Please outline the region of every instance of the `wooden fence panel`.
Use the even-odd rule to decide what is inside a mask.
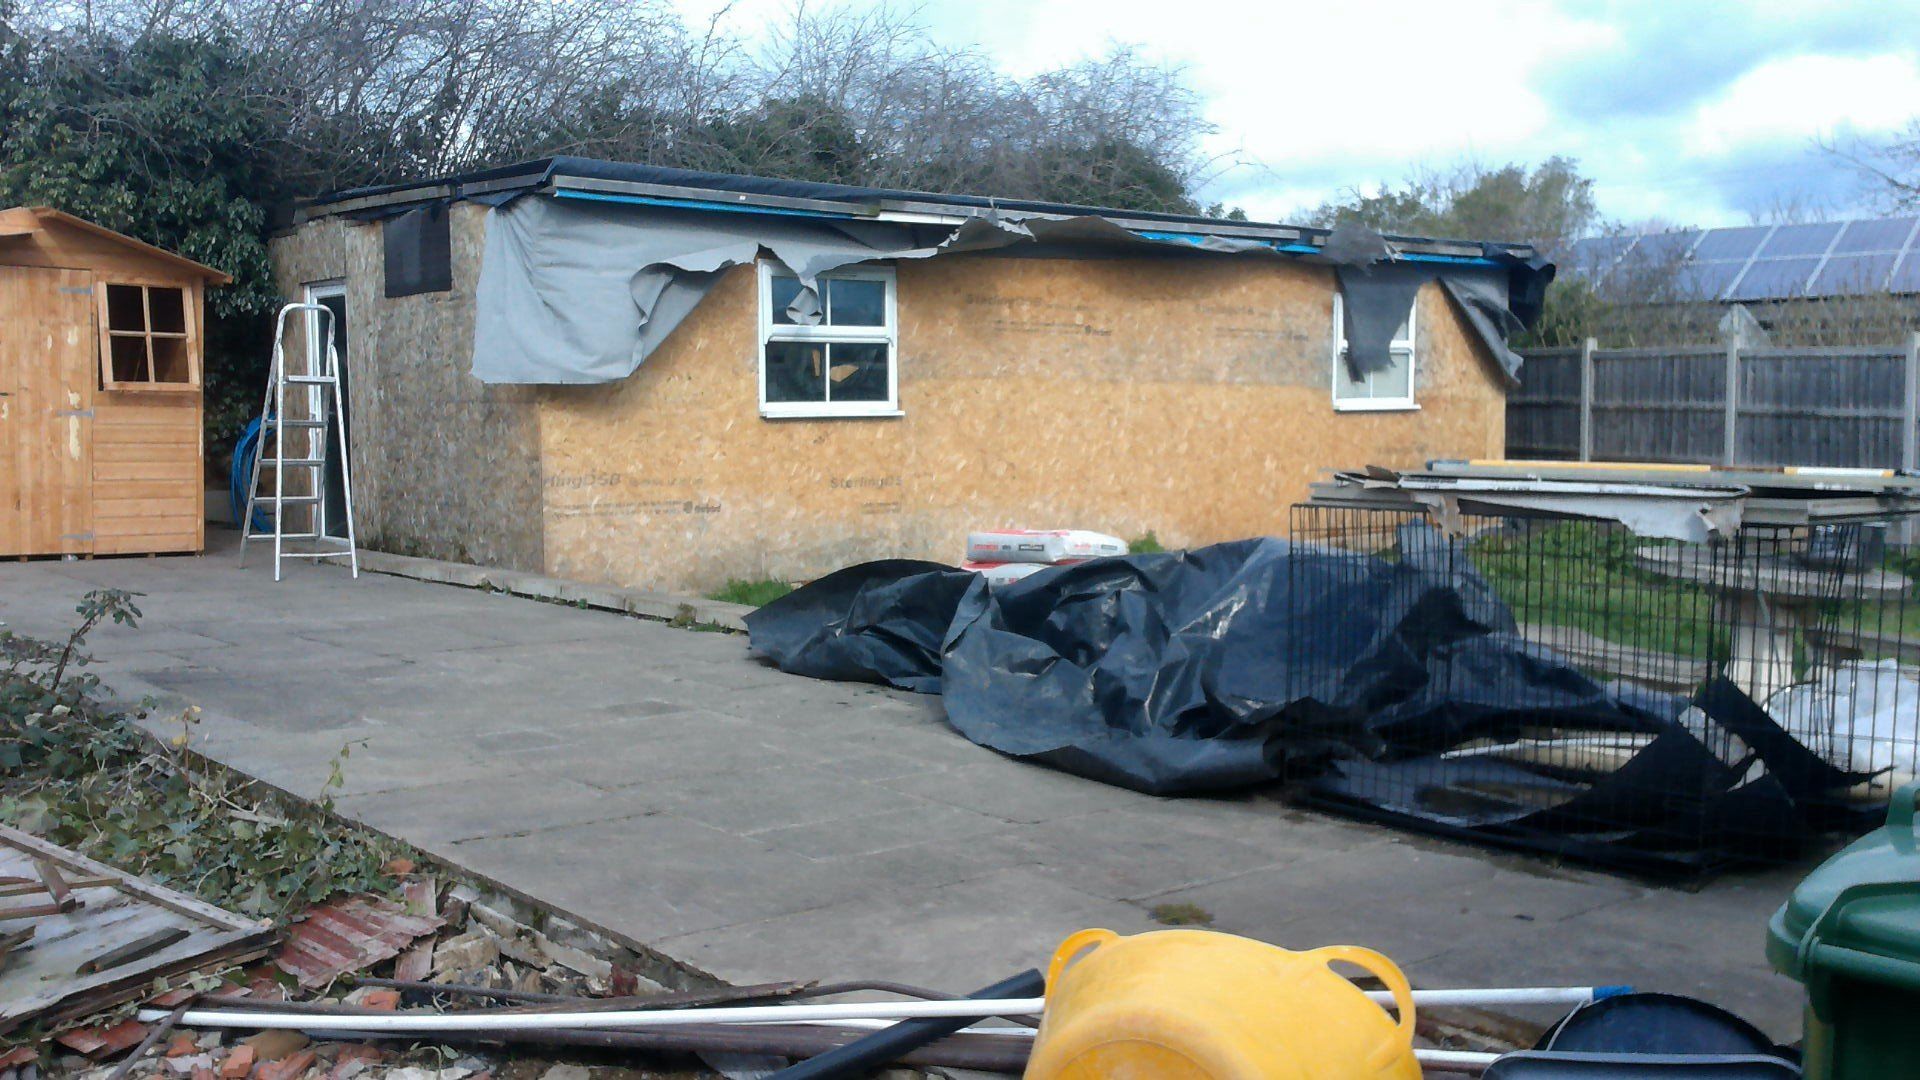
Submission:
[[[1508,398],[1506,439],[1509,458],[1577,458],[1579,447],[1580,369],[1581,351],[1578,347],[1535,351],[1527,354],[1519,385]]]
[[[1600,350],[1594,352],[1592,397],[1593,457],[1598,460],[1633,460],[1687,463],[1711,463],[1720,459],[1724,432],[1725,353],[1719,348]]]
[[[1915,405],[1911,400],[1920,371],[1920,343],[1901,346],[1728,350],[1722,346],[1591,350],[1591,459],[1598,460],[1912,469]],[[1521,387],[1509,398],[1507,454],[1516,458],[1581,458],[1581,349],[1554,349],[1525,354]],[[1729,367],[1736,371],[1737,398],[1731,411],[1726,397]],[[1730,445],[1726,428],[1730,411],[1734,428]]]
[[[1901,463],[1902,396],[1905,382],[1904,350],[1864,349],[1860,350],[1754,350],[1741,352],[1740,367],[1742,388],[1737,429],[1737,456],[1741,464],[1780,465],[1793,464],[1850,467],[1898,467]]]

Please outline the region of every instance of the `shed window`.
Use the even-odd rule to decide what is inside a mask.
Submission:
[[[1333,307],[1334,342],[1332,396],[1334,408],[1345,411],[1413,409],[1418,407],[1415,399],[1416,325],[1417,299],[1389,344],[1390,365],[1384,369],[1354,378],[1347,362],[1347,347],[1342,297],[1336,292]]]
[[[793,275],[764,262],[760,268],[760,410],[765,417],[849,417],[898,415],[896,364],[895,281],[892,269],[864,268],[840,271],[817,278],[820,312],[815,320],[797,319],[788,310],[801,297],[800,281]]]
[[[190,329],[188,297],[183,287],[109,282],[103,286],[101,370],[103,389],[189,389],[198,385],[198,373]]]

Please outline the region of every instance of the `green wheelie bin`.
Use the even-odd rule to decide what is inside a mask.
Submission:
[[[1854,842],[1809,874],[1770,920],[1766,952],[1773,967],[1806,987],[1804,1070],[1806,1080],[1867,1080],[1871,1078],[1920,1077],[1920,840],[1915,831],[1915,812],[1920,784],[1907,784],[1893,794],[1884,826]]]

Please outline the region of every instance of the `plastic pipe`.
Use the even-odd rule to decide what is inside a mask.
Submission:
[[[910,1019],[776,1072],[769,1080],[830,1080],[863,1075],[896,1059],[903,1054],[954,1033],[968,1026],[968,1017]],[[968,995],[971,999],[1005,1000],[1008,995],[1044,992],[1046,979],[1038,970],[1030,969]]]
[[[182,1026],[335,1031],[428,1033],[442,1031],[581,1030],[619,1030],[715,1023],[790,1023],[814,1020],[958,1018],[966,1019],[1036,1012],[1044,1007],[1044,998],[1016,998],[1012,999],[849,1003],[584,1012],[445,1014],[393,1013],[380,1016],[354,1015],[349,1016],[240,1010],[189,1010],[180,1021]],[[158,1021],[169,1014],[160,1010],[141,1010]]]
[[[751,1006],[602,1012],[574,1012],[447,1014],[392,1013],[380,1016],[332,1016],[270,1011],[190,1009],[180,1021],[182,1026],[269,1029],[432,1032],[436,1031],[634,1029],[702,1023],[793,1023],[820,1020],[893,1020],[939,1018],[980,1018],[1043,1012],[1045,998],[1024,998]],[[1498,989],[1413,991],[1414,1003],[1425,1007],[1542,1004],[1581,1004],[1630,991],[1625,987],[1551,987]],[[158,1022],[170,1015],[164,1010],[143,1010],[139,1015],[144,1022]],[[1383,991],[1367,991],[1369,998],[1387,1004],[1392,997]]]

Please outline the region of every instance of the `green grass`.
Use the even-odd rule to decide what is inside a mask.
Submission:
[[[1624,646],[1694,658],[1719,659],[1730,653],[1726,627],[1714,625],[1714,597],[1709,589],[1639,568],[1634,559],[1634,550],[1663,544],[1592,524],[1571,522],[1539,529],[1528,538],[1493,534],[1470,542],[1471,560],[1518,619],[1529,623],[1572,627]],[[1885,636],[1920,641],[1920,602],[1835,602],[1826,613],[1835,631],[1845,637],[1855,627]],[[1920,580],[1913,565],[1900,565],[1900,556],[1889,555],[1886,568]]]
[[[753,580],[730,579],[719,589],[707,595],[707,599],[756,607],[763,606],[789,594],[794,589],[789,582],[769,579]]]
[[[1149,914],[1155,921],[1168,926],[1210,926],[1214,920],[1212,913],[1196,904],[1182,902],[1161,904],[1150,909]]]
[[[1706,588],[1639,568],[1634,559],[1635,549],[1660,543],[1585,523],[1564,523],[1538,530],[1529,537],[1488,536],[1469,544],[1472,561],[1504,603],[1522,620],[1533,624],[1567,626],[1634,648],[1696,658],[1726,656],[1727,640],[1712,626],[1713,596]]]
[[[1154,531],[1149,531],[1144,534],[1128,541],[1129,554],[1163,553],[1167,550],[1158,539]]]

